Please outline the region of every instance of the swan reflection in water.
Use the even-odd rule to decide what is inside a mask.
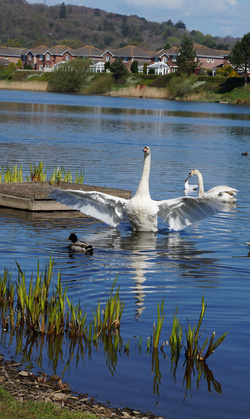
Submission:
[[[113,266],[117,263],[117,268],[118,274],[125,269],[130,275],[134,281],[133,285],[128,285],[129,289],[134,293],[136,308],[135,318],[138,320],[146,306],[145,301],[147,294],[152,293],[157,293],[160,286],[161,292],[169,292],[173,287],[180,286],[180,282],[176,286],[176,272],[181,273],[181,277],[185,278],[190,277],[195,275],[195,283],[202,280],[202,285],[206,284],[216,286],[216,259],[202,256],[204,252],[197,250],[195,242],[191,240],[188,240],[179,233],[166,231],[160,233],[148,232],[126,232],[115,229],[106,229],[85,238],[96,248],[95,257],[99,258],[99,262],[107,265],[107,260],[102,262],[98,254],[98,249],[107,250],[114,249],[112,261]],[[213,265],[213,275],[211,279],[211,265]],[[208,265],[208,270],[204,269]],[[191,285],[194,280],[192,277]]]

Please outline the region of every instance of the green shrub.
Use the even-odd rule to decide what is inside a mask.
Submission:
[[[88,94],[94,94],[96,95],[108,93],[111,89],[114,83],[112,75],[105,73],[107,74],[102,74],[96,78],[92,80],[89,86],[87,87],[86,92]]]

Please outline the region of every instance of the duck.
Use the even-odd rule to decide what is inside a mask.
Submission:
[[[187,179],[183,182],[187,182],[190,177],[196,175],[198,179],[199,198],[200,197],[209,197],[217,199],[224,203],[234,203],[238,200],[235,197],[238,191],[237,189],[227,186],[223,185],[217,186],[212,188],[206,192],[204,192],[203,178],[201,172],[197,169],[192,169],[189,173]]]
[[[80,241],[75,233],[71,233],[67,240],[71,240],[70,249],[74,251],[78,251],[90,254],[91,253],[93,252],[93,246],[83,241]]]
[[[244,152],[243,151],[242,156],[248,156],[248,152]]]
[[[50,190],[50,198],[55,200],[87,215],[95,218],[107,224],[112,227],[116,227],[127,218],[133,231],[147,231],[158,232],[158,217],[168,224],[170,230],[178,231],[183,229],[189,225],[204,218],[215,214],[223,209],[221,203],[210,197],[193,197],[187,196],[164,200],[159,201],[151,199],[149,188],[149,180],[151,161],[151,151],[149,146],[145,146],[143,150],[144,154],[143,170],[139,184],[135,194],[129,199],[114,196],[104,193],[96,191],[88,191],[64,189],[53,187]]]

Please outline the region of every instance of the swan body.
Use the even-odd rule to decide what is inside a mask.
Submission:
[[[134,231],[149,231],[156,232],[158,229],[157,224],[158,216],[162,218],[164,222],[169,224],[170,229],[177,231],[182,229],[194,222],[199,221],[208,216],[213,215],[222,209],[222,205],[216,200],[210,198],[212,197],[190,197],[186,196],[167,200],[157,201],[151,199],[149,189],[149,179],[151,159],[151,152],[149,147],[144,147],[144,162],[142,176],[137,190],[134,196],[130,199],[120,198],[96,191],[66,190],[62,190],[59,188],[52,188],[50,194],[51,198],[80,211],[85,214],[100,220],[113,227],[117,227],[118,224],[127,217]]]
[[[218,186],[212,188],[206,192],[204,192],[203,178],[201,173],[198,169],[195,169],[191,170],[185,182],[192,176],[196,175],[198,179],[199,197],[201,197],[208,198],[208,197],[220,200],[221,202],[228,203],[234,203],[238,200],[235,197],[238,191],[237,189],[229,187],[229,186],[222,185]]]
[[[90,245],[83,241],[78,240],[78,239],[75,233],[71,233],[68,239],[69,240],[71,241],[70,248],[71,250],[78,251],[90,254],[91,253],[93,252],[93,248],[92,245]]]

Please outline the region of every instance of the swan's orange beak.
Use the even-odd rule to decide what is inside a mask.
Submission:
[[[149,151],[148,150],[148,147],[146,145],[143,150],[145,152]]]

